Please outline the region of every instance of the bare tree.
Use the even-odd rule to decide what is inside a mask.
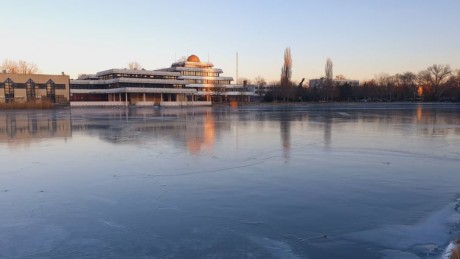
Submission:
[[[332,61],[329,57],[326,62],[325,69],[325,76],[324,81],[321,88],[321,96],[324,100],[328,101],[329,100],[333,100],[336,94],[335,93],[335,86],[333,80],[333,65]]]
[[[336,80],[346,80],[347,78],[343,75],[341,74],[336,76]]]
[[[331,59],[329,57],[326,62],[325,68],[326,80],[333,80],[333,64]]]
[[[459,87],[460,89],[460,69],[458,69],[457,72],[456,81],[457,79],[457,87]]]
[[[292,82],[291,84],[292,68],[292,62],[290,46],[285,49],[284,56],[284,62],[283,66],[281,70],[281,79],[280,83],[282,98],[283,96],[284,101],[288,101],[290,93]]]
[[[255,84],[259,86],[265,86],[267,84],[266,80],[262,77],[261,76],[257,76],[254,80]]]
[[[247,82],[245,83],[249,85],[252,84],[252,81],[249,79],[245,77],[239,77],[238,81],[242,83]]]
[[[5,59],[0,67],[2,71],[6,72],[7,73],[17,74],[19,71],[18,63],[17,62],[13,60]]]
[[[259,96],[263,96],[265,92],[265,90],[263,89],[267,84],[266,80],[262,77],[261,76],[257,76],[254,80],[255,83],[257,88],[257,92],[256,92]]]
[[[398,75],[398,79],[400,80],[402,84],[406,85],[410,85],[415,84],[417,77],[414,73],[410,72],[405,72],[405,73]]]
[[[385,89],[388,100],[391,101],[393,100],[393,95],[395,84],[395,77],[390,75],[391,74],[384,73],[380,73],[376,78],[379,86],[383,89]]]
[[[29,63],[23,60],[19,60],[18,65],[18,73],[25,74],[34,74],[38,72],[38,66],[33,63]]]
[[[185,56],[183,56],[176,61],[176,62],[180,62],[178,63],[182,62],[186,62],[187,61],[187,57]]]
[[[423,73],[424,78],[430,86],[432,98],[434,100],[438,100],[441,95],[442,95],[443,91],[441,88],[442,83],[444,83],[448,77],[452,72],[452,71],[449,65],[444,65],[434,64],[426,69]]]
[[[5,59],[0,67],[1,70],[7,72],[5,73],[22,74],[34,74],[38,72],[38,67],[34,63],[30,63],[23,60],[20,60],[17,62],[13,60]]]
[[[137,62],[136,61],[128,63],[128,68],[134,70],[138,70],[142,69],[142,66]]]
[[[417,83],[417,77],[414,73],[410,72],[404,72],[406,73],[394,75],[399,89],[403,94],[404,97],[410,97],[405,95],[406,89],[409,91],[412,96],[409,96],[415,100],[416,98],[418,88]]]

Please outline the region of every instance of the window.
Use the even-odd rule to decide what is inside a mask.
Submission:
[[[26,83],[26,94],[27,100],[28,102],[32,102],[35,101],[36,97],[35,84],[33,80],[31,79],[29,79]]]
[[[55,97],[55,82],[50,79],[46,84],[46,92],[47,96],[53,104],[54,103],[55,103],[56,98]]]
[[[4,83],[4,88],[5,102],[9,103],[10,102],[14,101],[14,83],[9,77]]]

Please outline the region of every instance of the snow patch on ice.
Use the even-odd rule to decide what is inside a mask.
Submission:
[[[456,248],[456,246],[452,241],[447,247],[444,252],[441,258],[444,259],[450,259],[452,252],[452,250]]]
[[[399,259],[403,258],[408,259],[420,259],[420,257],[414,254],[397,250],[385,250],[381,253],[385,256],[382,258],[387,259]]]
[[[460,221],[460,215],[455,209],[457,202],[455,202],[432,214],[425,219],[414,225],[390,225],[384,226],[374,229],[357,232],[346,235],[349,239],[375,243],[388,248],[398,250],[405,250],[421,252],[427,252],[425,248],[430,248],[428,252],[431,253],[438,253],[446,243],[450,240],[452,227]]]
[[[273,257],[278,258],[294,259],[301,258],[295,254],[290,246],[284,242],[271,239],[270,239],[266,237],[250,237],[250,240],[256,244],[262,247],[272,255]]]

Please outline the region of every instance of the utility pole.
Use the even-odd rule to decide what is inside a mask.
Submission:
[[[238,73],[238,52],[236,52],[236,84],[240,83],[239,82]]]

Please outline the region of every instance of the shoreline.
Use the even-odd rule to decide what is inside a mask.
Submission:
[[[276,107],[288,106],[286,107],[307,106],[368,106],[366,105],[373,106],[390,107],[396,105],[436,105],[447,104],[451,105],[460,104],[460,102],[361,102],[358,101],[354,102],[257,102],[223,103],[217,103],[207,106],[180,106],[176,107],[158,106],[138,106],[134,105],[122,106],[90,106],[72,107],[69,103],[68,105],[45,103],[20,103],[12,104],[0,103],[0,110],[34,110],[57,109],[65,108],[76,109],[112,108],[139,108],[143,109],[148,108],[180,108],[215,107],[228,107],[232,108],[245,107],[257,107],[261,106]]]

